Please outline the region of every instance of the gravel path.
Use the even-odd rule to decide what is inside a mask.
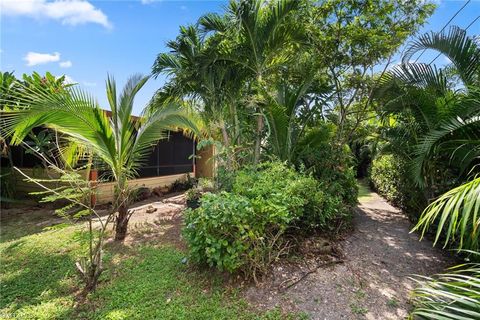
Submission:
[[[294,286],[284,291],[278,290],[278,286],[253,287],[246,291],[247,299],[258,306],[267,308],[278,307],[288,311],[302,311],[309,315],[310,319],[405,319],[411,307],[408,302],[413,283],[408,277],[413,274],[431,275],[442,270],[453,263],[452,259],[446,256],[440,249],[432,248],[432,242],[425,240],[419,242],[418,234],[409,234],[411,226],[407,218],[378,195],[374,194],[367,200],[360,203],[355,212],[354,221],[354,230],[341,245],[345,257],[344,263],[325,268],[319,268]]]

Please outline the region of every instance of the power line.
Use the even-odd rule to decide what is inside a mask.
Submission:
[[[480,15],[478,16],[467,26],[465,30],[469,30],[467,29],[471,27],[469,26],[472,26],[480,17]]]
[[[471,1],[472,0],[468,0],[451,18],[450,19],[442,28],[439,32],[442,32],[450,23]],[[427,49],[424,49],[419,56],[418,56],[414,62],[415,64],[419,59],[423,54],[424,54]]]
[[[480,15],[476,17],[464,30],[467,31],[479,18],[480,20]],[[440,53],[438,53],[436,57],[431,61],[430,61],[429,65],[431,65],[436,59],[442,55],[441,51]]]

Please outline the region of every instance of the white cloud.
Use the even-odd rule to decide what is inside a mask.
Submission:
[[[55,62],[60,60],[60,53],[56,52],[52,54],[46,53],[28,52],[24,58],[25,61],[27,61],[27,66],[33,66],[41,64],[47,64],[45,63]]]
[[[84,80],[83,85],[89,87],[93,87],[97,85],[97,83],[93,82],[89,82],[85,81]]]
[[[111,24],[108,19],[108,18],[100,9],[96,8],[90,3],[84,0],[56,0],[52,1],[42,0],[0,0],[0,11],[2,15],[19,16],[26,16],[36,18],[48,18],[61,21],[62,24],[75,26],[76,25],[90,23],[97,23],[107,28],[111,28]]]
[[[72,62],[69,60],[65,61],[63,61],[59,63],[59,66],[62,68],[70,68],[72,66]]]

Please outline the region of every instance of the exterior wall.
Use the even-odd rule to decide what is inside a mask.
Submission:
[[[197,151],[197,156],[195,170],[195,178],[213,178],[215,173],[215,167],[216,167],[214,158],[215,152],[214,146],[209,146]]]
[[[16,196],[20,198],[23,197],[29,196],[29,193],[34,192],[46,191],[35,183],[30,181],[26,181],[27,178],[14,169],[12,172],[13,179],[13,183]],[[19,168],[23,173],[29,177],[37,179],[59,179],[59,174],[51,170],[46,170],[42,168]],[[61,183],[57,182],[49,182],[41,182],[46,186],[52,188],[59,187]],[[87,172],[85,169],[85,179],[87,176]]]
[[[137,179],[129,181],[130,186],[135,187],[144,187],[151,188],[169,186],[178,180],[185,181],[188,175],[193,177],[194,173],[190,171],[190,173],[145,178]],[[25,181],[26,178],[16,171],[14,173],[15,193],[21,197],[29,196],[29,193],[34,192],[45,191],[33,182]],[[98,204],[102,204],[110,202],[113,200],[114,182],[108,182],[106,183],[101,183],[96,186],[98,192],[97,193],[96,200]],[[56,173],[39,168],[31,169],[33,168],[21,168],[22,172],[30,177],[38,179],[55,179],[60,177]],[[45,185],[49,187],[58,187],[60,183],[44,182]],[[85,178],[87,177],[87,173],[85,170]]]
[[[153,177],[137,179],[129,181],[129,186],[134,187],[146,187],[151,189],[157,187],[162,187],[172,185],[176,180],[185,181],[188,175],[193,177],[194,173],[190,172],[191,173],[185,173],[173,175]],[[97,193],[96,200],[98,204],[102,204],[107,203],[113,201],[114,185],[112,181],[107,183],[101,183],[97,185]]]

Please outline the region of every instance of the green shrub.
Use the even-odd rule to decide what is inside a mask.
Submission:
[[[244,256],[251,243],[251,239],[256,237],[260,224],[252,223],[252,219],[255,219],[255,213],[252,206],[247,198],[226,192],[222,192],[218,194],[207,193],[201,199],[201,204],[200,208],[193,210],[189,209],[185,211],[185,216],[186,226],[184,229],[184,235],[189,245],[191,258],[196,262],[205,262],[222,270],[233,271],[241,268],[244,263]]]
[[[373,160],[369,175],[371,185],[377,192],[394,205],[406,211],[411,219],[416,220],[419,214],[425,207],[427,203],[423,193],[414,183],[410,177],[407,170],[407,161],[397,155],[387,154],[378,157]]]
[[[184,230],[184,235],[189,245],[191,259],[198,263],[206,263],[221,270],[232,272],[239,270],[255,277],[259,273],[265,273],[268,266],[284,252],[286,243],[283,236],[292,221],[297,218],[293,213],[276,201],[265,201],[261,199],[248,200],[248,198],[223,191],[218,194],[207,193],[201,198],[201,206],[195,210],[188,209],[185,214],[186,226]]]
[[[345,206],[340,193],[330,192],[336,184],[332,183],[320,182],[311,175],[300,173],[280,162],[268,162],[260,164],[258,167],[251,167],[243,169],[237,173],[232,189],[234,193],[246,196],[251,199],[263,199],[268,202],[280,202],[299,217],[295,222],[299,227],[306,227],[312,229],[328,229],[331,221],[339,216],[343,216],[346,212],[347,206]]]
[[[352,206],[357,203],[358,193],[358,189],[355,177],[354,167],[355,161],[350,149],[347,145],[339,146],[334,144],[328,140],[320,143],[312,144],[307,144],[301,148],[302,150],[297,161],[297,167],[304,167],[307,171],[312,172],[313,176],[322,184],[322,190],[331,195],[340,196],[342,203],[348,206]]]
[[[249,167],[237,172],[231,184],[232,192],[223,191],[217,194],[207,193],[201,199],[201,206],[194,210],[187,210],[185,216],[186,226],[184,230],[185,238],[189,245],[191,259],[195,262],[206,263],[219,269],[231,272],[240,271],[253,276],[267,271],[272,262],[287,251],[287,234],[308,229],[324,230],[330,228],[332,220],[343,218],[349,213],[340,196],[329,194],[322,190],[322,185],[310,175],[300,173],[280,162],[262,163],[256,167]]]

